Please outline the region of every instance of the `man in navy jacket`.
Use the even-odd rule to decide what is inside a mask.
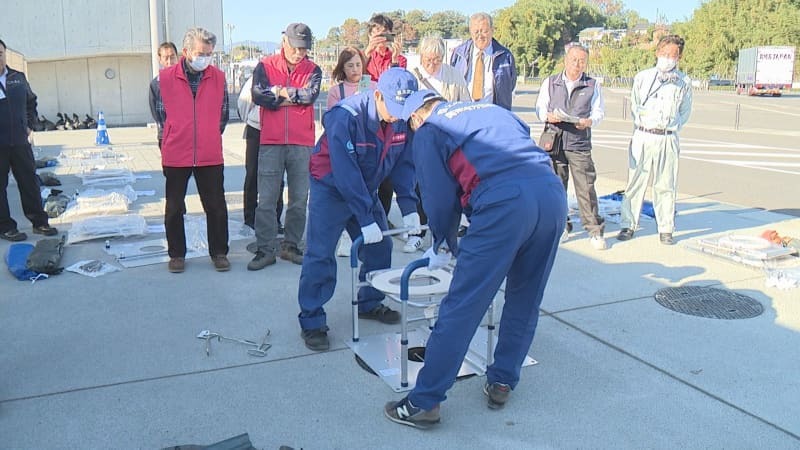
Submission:
[[[464,77],[474,100],[496,104],[511,111],[513,94],[516,85],[517,73],[515,65],[515,60],[509,49],[503,46],[493,38],[493,28],[491,16],[485,13],[477,13],[470,16],[469,29],[471,38],[456,48],[452,54],[450,64],[456,68]]]
[[[549,156],[531,141],[529,127],[512,113],[498,106],[484,103],[446,102],[433,91],[418,91],[407,99],[402,116],[414,130],[413,159],[433,242],[426,254],[429,269],[435,270],[449,264],[451,252],[459,257],[448,293],[441,301],[439,315],[426,346],[425,364],[418,374],[414,389],[402,400],[385,404],[384,413],[391,421],[419,428],[426,428],[439,422],[439,404],[446,399],[446,392],[453,384],[475,332],[504,279],[506,279],[505,298],[493,363],[487,368],[485,389],[490,409],[502,408],[519,381],[521,367],[532,342],[538,320],[539,308],[565,223],[567,208],[563,185],[552,169]],[[457,243],[456,234],[462,210],[471,219],[470,231]]]
[[[381,233],[388,229],[386,216],[377,194],[378,184],[391,175],[405,226],[417,233],[420,227],[416,204],[414,169],[410,153],[410,135],[405,121],[399,119],[405,98],[417,90],[417,81],[411,73],[401,68],[390,68],[381,75],[375,91],[368,91],[342,100],[323,116],[325,132],[318,141],[310,160],[310,194],[306,251],[303,261],[298,294],[300,310],[299,319],[305,344],[310,350],[320,351],[329,349],[324,305],[332,297],[336,282],[336,265],[335,250],[340,235],[345,228],[353,239],[362,236],[364,244],[359,250],[359,258],[363,261],[359,280],[364,281],[366,272],[390,268],[392,242]],[[360,318],[377,320],[383,323],[398,323],[400,315],[382,304],[383,294],[371,287],[362,287],[358,294]]]
[[[8,67],[6,63],[6,44],[0,39],[0,187],[0,238],[9,241],[21,241],[27,239],[27,235],[17,229],[17,222],[11,217],[7,194],[8,174],[12,172],[17,182],[24,214],[32,223],[34,233],[49,236],[57,234],[57,230],[48,224],[48,217],[43,209],[40,191],[36,176],[34,156],[28,138],[37,119],[37,97],[32,91],[24,74]]]

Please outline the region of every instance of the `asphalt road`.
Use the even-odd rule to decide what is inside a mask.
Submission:
[[[679,190],[683,193],[748,207],[773,211],[800,217],[800,127],[796,126],[800,118],[800,95],[794,94],[776,98],[739,96],[728,92],[695,91],[691,120],[681,133],[681,163],[679,175]],[[606,88],[604,92],[607,119],[593,131],[594,157],[599,176],[620,181],[619,189],[624,189],[627,175],[627,147],[632,128],[632,120],[622,105],[628,101],[629,92],[624,89]],[[541,128],[533,109],[538,92],[538,86],[520,86],[514,101],[514,110],[531,125],[537,136]]]

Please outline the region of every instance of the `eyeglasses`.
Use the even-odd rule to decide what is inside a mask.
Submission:
[[[432,55],[434,56],[422,57],[421,59],[421,63],[426,64],[431,64],[442,63],[443,59],[441,55]]]

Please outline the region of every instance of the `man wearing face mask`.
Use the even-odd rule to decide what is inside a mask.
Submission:
[[[189,179],[193,175],[207,220],[207,232],[210,257],[217,272],[230,270],[230,264],[227,258],[228,249],[228,217],[224,191],[222,138],[229,116],[228,98],[224,72],[210,65],[217,37],[203,28],[191,28],[186,33],[183,42],[182,56],[176,64],[160,71],[157,92],[151,92],[155,97],[157,122],[164,130],[161,148],[163,172],[166,179],[166,190],[165,224],[170,260],[167,269],[173,273],[183,272],[185,265],[186,241],[184,225],[185,197]]]
[[[632,238],[637,227],[648,179],[653,174],[653,200],[660,242],[665,245],[673,245],[675,206],[679,158],[680,151],[678,133],[688,121],[692,106],[692,91],[690,79],[676,67],[684,48],[684,39],[677,35],[667,35],[660,39],[656,48],[657,63],[655,67],[641,71],[635,76],[631,94],[631,109],[635,128],[629,147],[629,163],[628,180],[621,211],[621,229],[617,237],[621,242]]]

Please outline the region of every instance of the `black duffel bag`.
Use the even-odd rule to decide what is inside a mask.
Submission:
[[[26,262],[26,267],[30,270],[40,273],[51,274],[57,274],[62,272],[64,268],[59,265],[62,257],[65,243],[65,235],[60,238],[54,238],[42,239],[37,242],[34,248],[29,255]]]

